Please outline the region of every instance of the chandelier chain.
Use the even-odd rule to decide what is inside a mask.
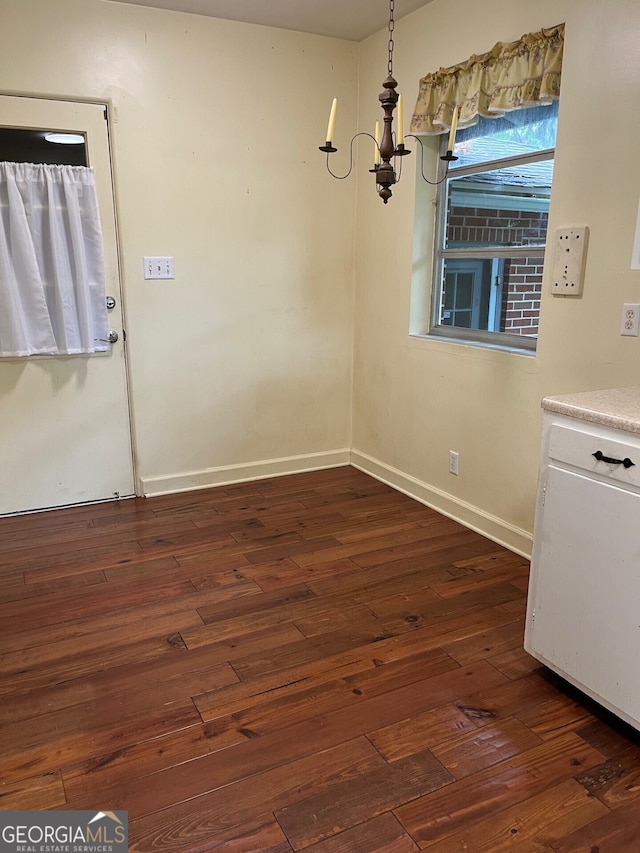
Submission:
[[[389,76],[393,76],[393,57],[394,43],[393,34],[395,26],[394,16],[395,0],[389,0],[389,23],[388,27],[389,31],[388,52],[388,72]]]

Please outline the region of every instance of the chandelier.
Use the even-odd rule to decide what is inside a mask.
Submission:
[[[402,158],[412,152],[405,147],[405,137],[403,126],[404,116],[402,95],[396,92],[398,83],[393,76],[393,59],[395,18],[395,0],[389,0],[388,76],[383,83],[383,92],[378,96],[384,113],[382,135],[380,139],[379,121],[375,126],[375,136],[365,132],[356,133],[350,142],[350,162],[348,172],[343,175],[337,175],[330,168],[329,157],[338,150],[333,144],[333,140],[337,109],[337,98],[333,99],[329,119],[325,144],[318,149],[327,153],[327,169],[334,179],[344,180],[351,174],[353,167],[353,145],[356,138],[366,136],[374,141],[374,166],[369,171],[374,174],[377,192],[386,205],[392,194],[391,187],[400,181]],[[446,163],[445,175],[438,180],[429,181],[424,174],[423,162],[424,152],[420,138],[411,133],[405,135],[414,138],[420,145],[422,178],[429,184],[436,185],[446,179],[449,163],[458,159],[453,153],[459,108],[455,107],[453,114],[446,154],[439,158]],[[393,112],[398,106],[398,131],[394,134],[393,123]]]

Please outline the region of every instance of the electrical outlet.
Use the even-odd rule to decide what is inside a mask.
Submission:
[[[552,274],[552,291],[554,295],[569,296],[580,296],[582,292],[588,240],[588,226],[574,228],[560,229],[555,234],[555,249]]]
[[[174,257],[143,257],[144,271],[144,276],[145,280],[175,279]]]
[[[459,453],[454,451],[449,451],[449,473],[457,476],[459,473]]]
[[[623,309],[621,323],[621,329],[620,334],[624,336],[638,336],[640,328],[640,304],[624,304]]]

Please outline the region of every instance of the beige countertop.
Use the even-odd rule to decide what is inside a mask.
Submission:
[[[640,433],[640,386],[581,392],[543,398],[542,405],[544,410],[630,432]]]

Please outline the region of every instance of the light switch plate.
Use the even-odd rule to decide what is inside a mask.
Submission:
[[[555,241],[551,288],[554,295],[569,296],[577,297],[582,294],[589,230],[587,226],[571,228],[559,229],[555,235]]]
[[[152,257],[143,257],[144,271],[144,278],[148,280],[175,279],[174,257],[161,256],[163,257],[154,256]]]

